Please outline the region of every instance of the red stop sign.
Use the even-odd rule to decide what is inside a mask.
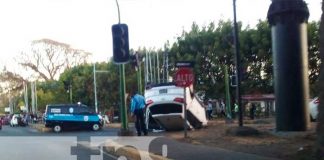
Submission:
[[[179,68],[177,72],[176,72],[174,77],[174,81],[176,84],[176,86],[183,87],[187,87],[191,85],[194,81],[194,75],[192,71],[192,69],[188,68]]]

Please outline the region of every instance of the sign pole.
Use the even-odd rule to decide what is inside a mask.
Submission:
[[[184,87],[184,104],[183,102],[184,108],[184,138],[187,138],[187,105],[186,100],[187,102],[186,97],[186,87]]]
[[[181,61],[176,63],[176,67],[178,67],[179,68],[175,74],[174,76],[174,80],[176,84],[177,87],[183,87],[184,91],[183,113],[184,115],[184,138],[187,138],[187,132],[188,128],[187,119],[187,109],[186,88],[193,84],[194,80],[194,75],[192,69],[194,65],[195,64],[191,61]]]

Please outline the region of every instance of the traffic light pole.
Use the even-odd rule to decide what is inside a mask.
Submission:
[[[307,130],[309,119],[309,115],[307,114],[307,110],[309,94],[308,69],[307,34],[307,24],[309,13],[306,3],[302,0],[272,0],[268,13],[268,21],[271,26],[273,58],[274,63],[273,67],[274,72],[276,111],[276,129],[279,131],[303,131]]]
[[[121,117],[122,125],[122,129],[123,131],[127,131],[128,129],[127,111],[126,105],[125,90],[125,69],[124,64],[119,64],[120,81],[120,100],[121,102],[120,107]]]

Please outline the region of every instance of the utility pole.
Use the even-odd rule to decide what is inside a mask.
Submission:
[[[169,80],[169,71],[168,70],[169,64],[168,59],[169,61],[168,56],[168,52],[166,52],[166,82],[170,81]]]
[[[149,73],[148,62],[148,57],[149,59],[148,54],[149,53],[145,52],[145,86],[148,84],[149,80]]]
[[[240,87],[241,85],[241,60],[239,50],[240,46],[239,44],[238,27],[236,17],[236,0],[233,0],[233,4],[234,22],[234,37],[235,55],[236,75],[236,85],[237,83],[236,89],[236,93],[237,103],[239,107],[239,126],[242,127],[243,125],[243,109],[241,99]]]
[[[152,53],[152,57],[153,61],[152,64],[153,62],[152,66],[153,65],[152,69],[153,73],[152,71],[153,77],[153,81],[155,85],[157,83],[156,78],[157,80],[156,75],[156,57],[154,53]]]
[[[141,66],[141,61],[142,61],[138,52],[135,53],[136,65],[135,67],[137,79],[138,89],[139,94],[143,95],[142,86],[142,81]]]
[[[35,83],[34,90],[35,88],[35,107],[37,113],[38,110],[38,103],[37,99],[38,101],[37,96],[37,81],[33,82]]]
[[[33,82],[31,82],[31,93],[32,107],[32,113],[35,114],[36,114],[35,101],[35,83]]]
[[[94,62],[93,71],[93,76],[94,90],[95,106],[95,112],[98,113],[99,113],[98,101],[97,94],[97,88],[96,77],[96,73],[109,73],[109,71],[101,70],[96,70],[96,67]]]
[[[29,113],[28,97],[28,83],[24,82],[24,97],[25,105],[27,113]]]
[[[95,62],[93,66],[93,71],[94,85],[94,94],[95,98],[94,96],[95,100],[95,112],[98,113],[98,109],[97,94],[96,79],[96,71]]]
[[[306,3],[302,0],[272,0],[272,3],[269,8],[268,15],[268,20],[271,27],[272,37],[272,50],[273,52],[274,70],[276,111],[276,129],[279,131],[306,131],[309,123],[309,115],[307,109],[309,97],[308,66],[307,35],[307,24],[309,13]]]
[[[72,85],[71,80],[69,86],[70,100],[71,105],[73,102],[72,98],[73,94],[72,93]]]
[[[151,53],[148,53],[149,57],[149,68],[150,72],[149,70],[150,82],[151,84],[154,83],[153,76],[152,66]]]
[[[157,58],[157,64],[156,62],[157,66],[157,82],[159,85],[160,81],[160,75],[159,62],[159,54],[158,53],[156,54]]]

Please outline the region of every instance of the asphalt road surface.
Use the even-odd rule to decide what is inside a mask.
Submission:
[[[64,159],[73,160],[90,160],[117,159],[107,154],[102,151],[102,147],[98,146],[93,146],[91,142],[91,138],[103,137],[103,139],[116,136],[116,129],[109,129],[105,128],[99,131],[76,130],[72,131],[67,131],[59,133],[47,132],[38,132],[37,130],[30,127],[17,127],[3,126],[2,130],[0,130],[0,159],[3,160],[66,160]]]

